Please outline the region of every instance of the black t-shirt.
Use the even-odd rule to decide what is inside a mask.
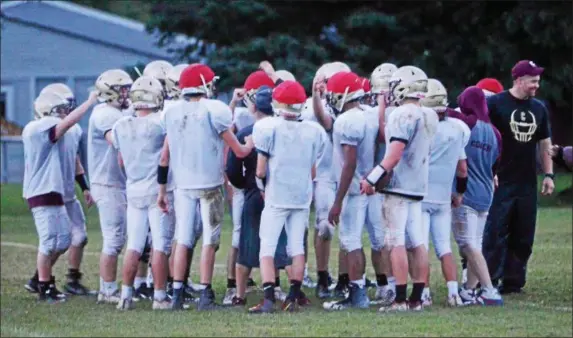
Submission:
[[[240,159],[236,157],[232,150],[229,149],[226,168],[226,173],[229,180],[236,188],[245,189],[246,196],[247,194],[259,191],[257,187],[255,177],[257,161],[257,155],[254,149],[251,152],[246,158]],[[244,144],[246,137],[252,134],[254,125],[253,124],[240,130],[236,135],[239,142]]]
[[[535,98],[523,100],[517,99],[506,90],[496,95],[491,96],[487,99],[490,118],[493,125],[498,129],[502,136],[502,151],[501,160],[498,167],[498,177],[500,182],[524,184],[536,184],[536,153],[538,141],[551,137],[548,112],[543,103]]]

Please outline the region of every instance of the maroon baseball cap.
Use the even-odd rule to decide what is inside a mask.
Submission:
[[[527,60],[520,60],[512,69],[512,79],[516,79],[523,76],[537,76],[543,73],[544,69],[543,67],[538,67],[533,61]]]

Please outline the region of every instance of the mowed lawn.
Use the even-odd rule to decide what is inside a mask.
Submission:
[[[303,312],[293,314],[279,313],[263,316],[248,315],[245,310],[224,310],[216,312],[200,313],[193,309],[185,312],[153,312],[149,302],[138,302],[133,312],[119,312],[111,305],[98,305],[94,298],[73,298],[67,303],[54,305],[38,304],[35,297],[22,288],[35,268],[37,238],[32,218],[21,196],[21,187],[17,185],[1,185],[1,336],[114,336],[118,337],[139,336],[572,336],[572,221],[571,204],[555,197],[540,199],[536,240],[528,271],[528,280],[524,294],[505,297],[505,306],[498,308],[475,307],[459,309],[449,309],[444,306],[446,290],[439,266],[431,248],[433,306],[422,313],[414,313],[383,315],[373,306],[369,310],[328,313],[323,310],[320,302],[314,298],[313,290],[304,290],[312,296],[313,306]],[[98,289],[98,264],[102,241],[95,207],[87,211],[89,239],[82,269],[86,285]],[[217,254],[217,265],[214,285],[218,301],[222,299],[226,284],[226,257],[230,242],[232,226],[228,215],[225,219],[221,250]],[[66,255],[55,266],[58,285],[63,286],[67,269]],[[557,192],[571,186],[571,175],[559,175]],[[331,257],[331,273],[336,274],[337,245],[333,245]],[[198,281],[198,249],[193,264],[192,280]],[[314,254],[311,248],[309,255],[309,268],[315,280]],[[248,304],[257,303],[263,294],[257,292],[249,295]],[[368,257],[368,276],[374,280],[374,274]],[[254,278],[260,283],[260,273],[255,269]],[[287,279],[282,275],[283,288],[287,289]],[[457,247],[453,244],[454,251],[457,257]]]

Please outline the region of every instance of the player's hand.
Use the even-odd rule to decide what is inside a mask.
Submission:
[[[555,188],[553,179],[549,178],[550,177],[545,177],[542,183],[542,187],[541,194],[545,196],[548,196],[552,194]]]
[[[314,78],[313,85],[313,92],[321,96],[326,92],[326,83],[325,76],[321,74],[319,74]]]
[[[245,137],[245,146],[251,149],[254,148],[254,142],[252,138],[252,135],[250,135]]]
[[[236,88],[233,93],[232,101],[237,102],[238,102],[243,99],[244,96],[246,92],[247,91],[243,88]]]
[[[157,202],[158,206],[164,213],[168,213],[168,202],[167,195],[163,193],[160,192],[158,196]]]
[[[551,157],[557,157],[560,151],[560,148],[562,148],[558,145],[552,145],[551,148],[548,149],[548,152]]]
[[[259,68],[265,72],[268,76],[272,77],[271,75],[275,73],[275,71],[271,63],[270,62],[265,60],[266,61],[262,61],[259,65]]]
[[[95,90],[94,90],[92,91],[91,91],[88,98],[88,102],[90,102],[90,104],[93,104],[97,102],[97,100],[99,92]]]
[[[457,208],[461,206],[463,198],[463,194],[453,193],[451,197],[451,204],[453,208]]]
[[[341,212],[341,208],[342,206],[338,203],[335,202],[329,211],[328,220],[333,226],[337,226],[338,225]]]
[[[496,190],[499,186],[498,177],[499,176],[495,175],[493,180],[494,182],[494,187]]]
[[[375,193],[375,191],[374,187],[369,184],[365,179],[362,179],[360,183],[360,193],[362,194],[371,195]]]
[[[83,193],[84,197],[84,200],[86,204],[87,208],[89,208],[95,203],[93,198],[89,190],[85,190]]]

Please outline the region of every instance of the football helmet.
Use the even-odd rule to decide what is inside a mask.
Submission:
[[[370,80],[372,88],[372,94],[379,94],[384,93],[389,91],[389,81],[392,75],[398,68],[394,64],[388,63],[383,63],[375,68],[371,75]]]
[[[360,79],[362,87],[364,91],[364,96],[360,99],[360,103],[365,105],[372,106],[372,107],[376,105],[375,97],[371,91],[371,85],[370,81],[366,78],[361,77]]]
[[[447,91],[443,84],[439,80],[435,79],[428,79],[427,86],[427,92],[424,98],[420,100],[421,104],[426,107],[431,108],[437,112],[444,112],[446,109],[448,104],[447,97]]]
[[[48,116],[61,117],[67,114],[68,112],[69,103],[67,99],[57,93],[53,92],[44,92],[37,97],[34,102],[35,118],[38,119]]]
[[[41,89],[40,95],[41,95],[47,92],[53,92],[58,94],[68,100],[69,106],[68,108],[70,112],[71,111],[76,108],[76,102],[75,97],[71,89],[66,85],[62,83],[53,83]]]
[[[413,66],[402,66],[392,76],[389,81],[389,103],[400,105],[402,101],[408,98],[413,99],[420,99],[424,98],[427,91],[427,84],[428,78],[424,71],[417,67]]]
[[[359,100],[364,96],[365,92],[363,88],[363,84],[359,76],[352,72],[338,72],[329,79],[327,83],[327,91],[326,98],[328,103],[332,108],[336,115],[341,114],[345,103],[351,102],[357,100]]]
[[[174,68],[172,64],[166,61],[162,60],[157,60],[151,62],[147,64],[143,71],[142,76],[148,76],[156,78],[161,84],[164,88],[164,96],[167,96],[166,83],[167,75],[172,68]]]
[[[485,78],[481,80],[475,85],[483,91],[486,97],[488,97],[499,93],[503,91],[504,90],[503,86],[497,79],[493,78]]]
[[[247,107],[249,104],[255,104],[255,96],[258,89],[263,86],[267,86],[271,88],[276,87],[273,81],[264,71],[260,70],[252,73],[247,77],[243,86],[245,90],[244,102]]]
[[[98,99],[103,102],[110,103],[114,103],[119,105],[119,108],[124,109],[128,108],[129,104],[128,98],[129,96],[129,90],[133,82],[133,81],[128,73],[120,69],[113,69],[103,72],[97,79],[95,85],[96,89],[98,92]]]
[[[323,75],[324,76],[326,80],[330,79],[333,75],[339,72],[351,72],[351,68],[344,63],[340,62],[336,61],[338,62],[333,62],[322,65],[317,71],[315,75],[315,77],[319,75]]]
[[[164,101],[163,91],[163,87],[159,81],[159,80],[151,76],[143,75],[136,80],[131,87],[129,95],[134,110],[147,109],[155,111],[162,109]]]
[[[295,77],[293,74],[286,70],[277,70],[275,73],[277,77],[284,81],[296,81]]]
[[[182,95],[204,95],[209,98],[214,97],[215,83],[218,79],[218,78],[209,66],[202,64],[191,64],[182,71],[179,81],[179,85]]]
[[[281,116],[288,119],[298,119],[300,116],[307,98],[304,88],[301,84],[295,81],[287,81],[289,80],[283,82],[273,89],[272,96],[272,106],[274,111],[277,116]]]
[[[186,67],[190,66],[187,64],[180,64],[171,68],[167,74],[165,82],[165,86],[168,98],[174,100],[179,98],[181,93],[179,86],[179,81],[181,74]]]

